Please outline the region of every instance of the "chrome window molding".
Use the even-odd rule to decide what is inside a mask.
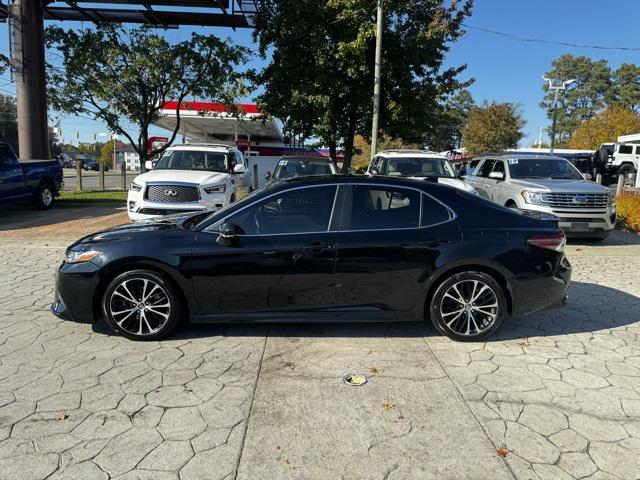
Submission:
[[[418,188],[409,186],[399,186],[385,183],[355,182],[348,182],[301,186],[275,192],[248,205],[224,217],[201,231],[207,233],[221,234],[216,229],[229,218],[265,200],[278,195],[301,189],[325,187],[330,186],[336,187],[330,220],[327,229],[322,231],[308,232],[298,232],[267,234],[251,235],[241,234],[236,237],[260,237],[290,235],[297,235],[320,234],[331,232],[336,233],[363,232],[386,231],[411,230],[419,230],[445,224],[455,220],[457,216],[456,212],[447,205],[435,197]],[[384,228],[353,230],[332,230],[330,229],[333,216],[341,186],[349,187],[354,185],[369,186],[374,186],[394,189],[407,189],[416,191],[421,194],[420,201],[420,217],[419,219],[420,225],[417,227]],[[422,225],[422,215],[423,201],[422,194],[427,196],[441,205],[448,211],[450,219],[444,221],[426,225]]]

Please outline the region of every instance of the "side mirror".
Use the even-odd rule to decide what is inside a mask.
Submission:
[[[504,173],[500,172],[492,172],[489,174],[489,178],[495,179],[498,180],[504,180]]]
[[[593,178],[591,174],[589,173],[584,173],[583,176],[584,179],[587,180],[592,180]]]
[[[272,175],[270,171],[268,171],[264,176],[265,180],[269,181],[271,179]]]
[[[242,164],[236,164],[233,169],[233,173],[236,174],[244,174],[246,171],[246,169],[244,165]]]
[[[374,168],[369,169],[369,174],[372,175],[379,175],[380,173],[377,168],[373,167]]]
[[[238,240],[237,232],[237,228],[232,222],[226,221],[220,227],[220,233],[217,239],[217,243],[223,246],[232,246],[236,244]]]
[[[145,160],[145,168],[148,172],[149,171],[153,169],[153,162],[151,160],[147,160],[146,162]]]

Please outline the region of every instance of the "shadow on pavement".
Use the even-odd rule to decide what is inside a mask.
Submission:
[[[55,229],[57,225],[68,223],[84,223],[101,227],[101,221],[107,217],[122,216],[122,220],[109,221],[107,226],[128,222],[124,205],[118,204],[69,204],[59,203],[51,210],[37,210],[29,203],[17,203],[0,207],[0,231],[22,230],[31,228],[48,227]]]
[[[575,238],[569,237],[567,241],[568,247],[579,247],[583,246],[594,247],[621,246],[628,245],[640,245],[640,235],[631,231],[618,229],[614,229],[606,239],[601,240],[597,240],[582,238]]]
[[[563,308],[535,313],[527,316],[506,318],[496,334],[483,341],[490,342],[500,342],[534,336],[556,336],[599,331],[637,323],[640,319],[640,298],[618,290],[596,284],[580,282],[572,282],[570,289],[570,303]],[[386,338],[405,338],[429,336],[440,336],[428,320],[427,322],[345,323],[317,323],[313,324],[295,323],[266,323],[187,325],[180,328],[165,340],[193,339],[220,336],[266,336],[287,337]],[[93,326],[96,332],[108,335],[112,334],[102,321]],[[599,308],[607,311],[607,315],[602,315]]]

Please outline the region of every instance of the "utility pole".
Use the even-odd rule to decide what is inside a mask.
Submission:
[[[554,151],[555,141],[556,128],[557,116],[557,105],[559,98],[559,91],[565,92],[568,85],[576,81],[573,79],[563,81],[561,85],[554,85],[554,81],[544,76],[541,77],[548,83],[548,91],[554,91],[554,97],[553,112],[552,127],[550,147],[550,152],[552,155]]]
[[[9,11],[11,51],[11,72],[16,84],[19,155],[21,159],[48,159],[50,155],[48,139],[47,108],[45,89],[44,25],[43,16],[43,2],[39,0],[15,0],[8,5]]]
[[[372,130],[371,139],[371,156],[373,157],[377,151],[377,147],[379,122],[381,79],[381,54],[382,42],[383,20],[383,0],[377,0],[376,44],[375,56],[373,108]]]

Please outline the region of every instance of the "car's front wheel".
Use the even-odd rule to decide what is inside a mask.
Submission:
[[[498,328],[506,314],[507,302],[501,286],[487,273],[476,271],[467,271],[455,274],[447,278],[439,285],[430,301],[429,308],[430,317],[437,330],[454,340],[463,341],[477,341],[488,336]]]
[[[157,273],[149,270],[132,270],[119,275],[111,281],[104,292],[102,303],[103,312],[107,323],[111,329],[127,338],[135,340],[155,340],[165,337],[175,328],[179,321],[181,312],[180,301],[173,286]]]

